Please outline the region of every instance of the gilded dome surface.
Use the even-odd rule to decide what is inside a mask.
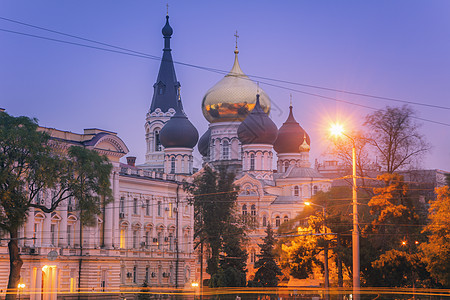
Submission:
[[[208,90],[203,98],[202,105],[203,116],[211,123],[233,121],[243,121],[255,106],[256,101],[255,94],[259,92],[260,96],[260,104],[265,113],[269,115],[270,109],[270,99],[266,93],[261,89],[246,75],[242,71],[239,65],[238,58],[239,51],[235,50],[235,59],[234,64],[230,72],[210,89]]]

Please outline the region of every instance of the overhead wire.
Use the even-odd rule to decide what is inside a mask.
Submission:
[[[79,43],[61,40],[27,33],[4,29],[0,29],[2,31],[26,36],[48,40],[105,51],[132,56],[156,60],[160,60],[160,57],[106,43],[73,35],[50,29],[2,17],[0,19],[11,22],[58,34],[109,47],[121,50],[121,51],[100,47],[93,46]],[[261,79],[283,83],[336,92],[367,97],[376,99],[380,99],[388,101],[392,101],[441,109],[450,110],[450,107],[429,104],[379,96],[349,91],[299,83],[272,78],[247,74],[247,76],[257,79]],[[377,110],[377,108],[361,104],[355,103],[350,101],[299,90],[266,82],[260,82],[266,85],[292,91],[324,99],[373,110]],[[221,74],[227,74],[228,72],[223,70],[175,61],[173,63],[181,65]],[[433,120],[413,116],[414,119],[450,127],[450,124]]]

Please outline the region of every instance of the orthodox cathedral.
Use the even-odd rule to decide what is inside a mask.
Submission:
[[[167,15],[167,21],[162,31],[165,45],[161,64],[157,80],[154,86],[154,94],[145,125],[147,147],[146,162],[139,167],[145,170],[163,170],[165,174],[188,175],[193,174],[193,151],[196,143],[204,164],[208,164],[214,168],[223,167],[236,173],[236,183],[240,188],[240,194],[238,198],[239,211],[244,215],[250,215],[258,227],[250,234],[248,267],[250,276],[254,272],[253,267],[258,249],[257,243],[261,243],[265,228],[269,222],[277,229],[282,223],[296,216],[303,208],[303,203],[318,191],[327,191],[331,186],[331,182],[310,166],[309,156],[310,146],[310,137],[295,119],[292,103],[287,118],[279,129],[269,116],[271,107],[270,97],[241,70],[238,58],[239,52],[237,46],[234,52],[234,63],[229,73],[206,92],[201,103],[203,115],[209,123],[208,129],[198,140],[198,132],[184,113],[180,93],[180,84],[177,80],[171,54],[170,39],[173,32]],[[276,169],[272,168],[276,162]]]
[[[126,157],[127,163],[119,162],[129,152],[127,146],[114,132],[97,129],[85,129],[83,133],[74,133],[51,128],[39,128],[51,136],[53,145],[63,152],[73,145],[89,148],[107,156],[113,166],[111,181],[114,201],[106,205],[95,226],[91,227],[83,226],[80,221],[75,199],[68,198],[51,214],[32,208],[25,224],[20,231],[19,248],[24,263],[21,272],[21,281],[30,293],[30,299],[55,299],[62,294],[84,291],[95,292],[124,292],[130,287],[140,288],[144,282],[151,287],[187,288],[200,278],[199,258],[193,247],[193,208],[187,202],[187,197],[182,188],[182,182],[195,176],[193,150],[197,146],[204,163],[216,168],[223,166],[236,173],[236,185],[240,187],[238,202],[239,213],[251,217],[257,228],[249,234],[248,251],[248,279],[254,274],[254,264],[265,229],[269,223],[276,228],[296,215],[303,209],[304,201],[319,191],[330,189],[331,183],[309,165],[310,137],[295,118],[292,104],[285,122],[278,128],[270,118],[271,101],[269,96],[241,70],[238,58],[239,52],[236,45],[233,65],[229,73],[206,92],[201,103],[202,112],[209,124],[208,130],[201,136],[185,114],[171,53],[170,41],[173,31],[167,15],[163,30],[164,46],[159,72],[154,87],[153,97],[145,121],[146,156],[144,164],[135,166],[136,157]],[[6,238],[0,240],[0,286],[6,287],[9,271],[9,262]],[[52,191],[45,191],[36,198],[42,205],[51,203]]]

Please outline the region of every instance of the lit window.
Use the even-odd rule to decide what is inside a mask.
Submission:
[[[120,231],[120,248],[124,249],[125,248],[126,238],[126,230],[127,229],[123,228]]]

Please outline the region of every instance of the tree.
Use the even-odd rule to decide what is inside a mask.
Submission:
[[[263,244],[257,244],[260,248],[260,254],[257,255],[258,259],[255,264],[255,267],[259,269],[256,271],[254,280],[261,284],[264,287],[276,287],[278,284],[278,275],[282,275],[281,269],[277,264],[275,260],[274,246],[276,242],[273,231],[269,222],[266,231],[266,236]]]
[[[366,136],[368,142],[372,147],[376,156],[379,158],[378,163],[382,166],[382,170],[387,173],[393,173],[398,170],[411,166],[418,162],[430,148],[424,137],[419,131],[420,125],[414,120],[415,116],[414,110],[405,104],[403,107],[387,107],[384,109],[378,110],[371,114],[367,115],[364,125],[367,129]]]
[[[240,273],[244,272],[244,285],[245,283],[245,267],[246,253],[241,246],[245,229],[243,222],[235,215],[235,208],[238,191],[238,187],[233,184],[235,176],[234,173],[228,173],[225,169],[221,169],[217,172],[207,165],[206,165],[198,176],[195,177],[192,183],[186,183],[184,189],[193,197],[189,200],[194,206],[194,237],[197,241],[195,247],[204,243],[210,251],[210,256],[207,261],[207,267],[206,271],[211,275],[213,285],[222,286],[236,281],[225,278],[222,276],[228,276],[240,278]],[[239,260],[235,258],[239,257],[243,258]],[[243,266],[240,261],[244,261]],[[214,274],[218,274],[215,279]]]
[[[430,273],[432,277],[445,287],[450,287],[450,192],[449,185],[436,189],[437,199],[431,203],[429,210],[429,217],[430,223],[424,228],[423,233],[429,233],[428,240],[426,243],[421,244],[421,248],[424,254],[424,260],[427,265],[427,269]]]
[[[62,152],[48,134],[38,130],[37,120],[26,117],[13,117],[4,112],[0,112],[0,228],[9,233],[10,239],[8,246],[10,261],[10,272],[6,299],[16,299],[15,293],[20,277],[20,270],[23,264],[18,247],[18,232],[20,228],[26,221],[29,209],[33,207],[41,210],[46,213],[53,212],[66,198],[73,197],[77,200],[77,207],[81,212],[81,222],[86,225],[91,224],[94,216],[100,212],[100,207],[112,200],[109,177],[112,167],[105,156],[99,156],[96,152],[80,147],[70,147],[67,153]],[[36,201],[37,197],[45,191],[50,191],[51,198],[47,202],[41,203]]]

